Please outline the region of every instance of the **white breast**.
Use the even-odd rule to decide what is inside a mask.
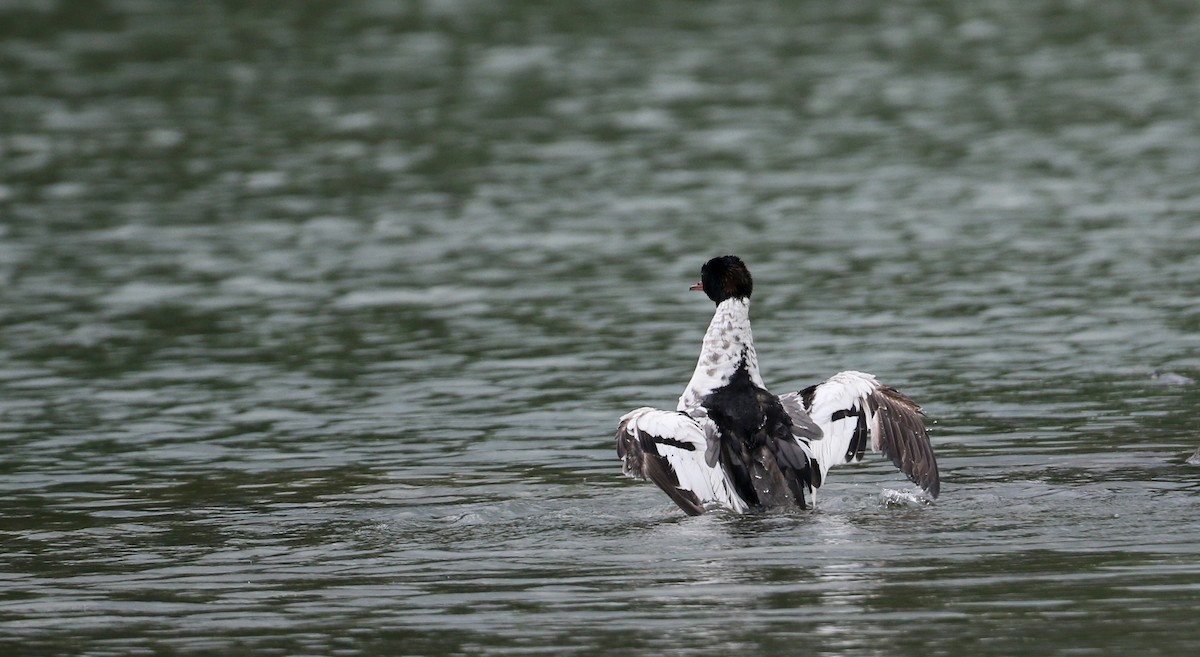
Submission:
[[[705,334],[700,355],[693,376],[679,399],[677,409],[682,411],[699,405],[704,397],[728,383],[733,375],[744,362],[753,383],[765,389],[759,370],[749,319],[749,301],[744,299],[728,299],[717,306],[716,311]]]

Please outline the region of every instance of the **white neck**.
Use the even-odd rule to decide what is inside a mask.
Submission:
[[[730,298],[719,304],[705,334],[697,366],[689,383],[680,397],[677,409],[682,411],[700,404],[704,397],[726,384],[744,361],[753,384],[765,388],[758,367],[749,318],[749,299]]]

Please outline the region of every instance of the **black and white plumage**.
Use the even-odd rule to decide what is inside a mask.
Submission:
[[[749,321],[749,301],[754,283],[743,262],[734,255],[710,259],[701,269],[701,281],[690,289],[704,291],[718,306],[705,335],[695,372],[679,399],[676,412],[643,407],[621,416],[616,434],[617,451],[626,475],[652,480],[685,512],[694,516],[718,507],[741,513],[777,507],[811,508],[815,489],[822,485],[831,466],[861,461],[868,448],[891,459],[895,466],[935,499],[940,491],[939,473],[921,408],[904,394],[864,373],[847,370],[802,391],[776,396],[767,391],[760,374]]]

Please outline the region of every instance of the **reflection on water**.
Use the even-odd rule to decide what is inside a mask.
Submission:
[[[1200,373],[1200,133],[1193,57],[1200,17],[1190,4],[1065,3],[655,3],[237,3],[171,7],[116,0],[91,4],[0,1],[0,484],[0,641],[24,654],[260,651],[325,654],[848,654],[1193,654],[1200,645],[1191,617],[1200,598],[1193,421]],[[945,487],[935,506],[901,504],[907,484],[882,462],[836,472],[813,514],[683,517],[654,487],[621,479],[610,438],[618,415],[640,404],[670,404],[689,375],[710,307],[685,291],[705,259],[731,251],[756,272],[755,329],[766,380],[774,390],[798,389],[843,368],[868,370],[916,397],[931,415]]]

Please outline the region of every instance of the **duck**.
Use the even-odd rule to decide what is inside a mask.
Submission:
[[[779,509],[815,509],[815,495],[832,467],[861,462],[869,449],[884,456],[922,490],[930,501],[940,494],[940,475],[922,408],[903,393],[862,371],[843,371],[816,385],[777,396],[769,392],[761,376],[749,316],[753,277],[740,257],[728,255],[710,259],[701,267],[700,281],[688,289],[702,292],[717,305],[702,342],[698,363],[673,412],[644,406],[619,417],[615,446],[625,476],[652,481],[684,512],[692,517],[716,510],[750,513]]]

